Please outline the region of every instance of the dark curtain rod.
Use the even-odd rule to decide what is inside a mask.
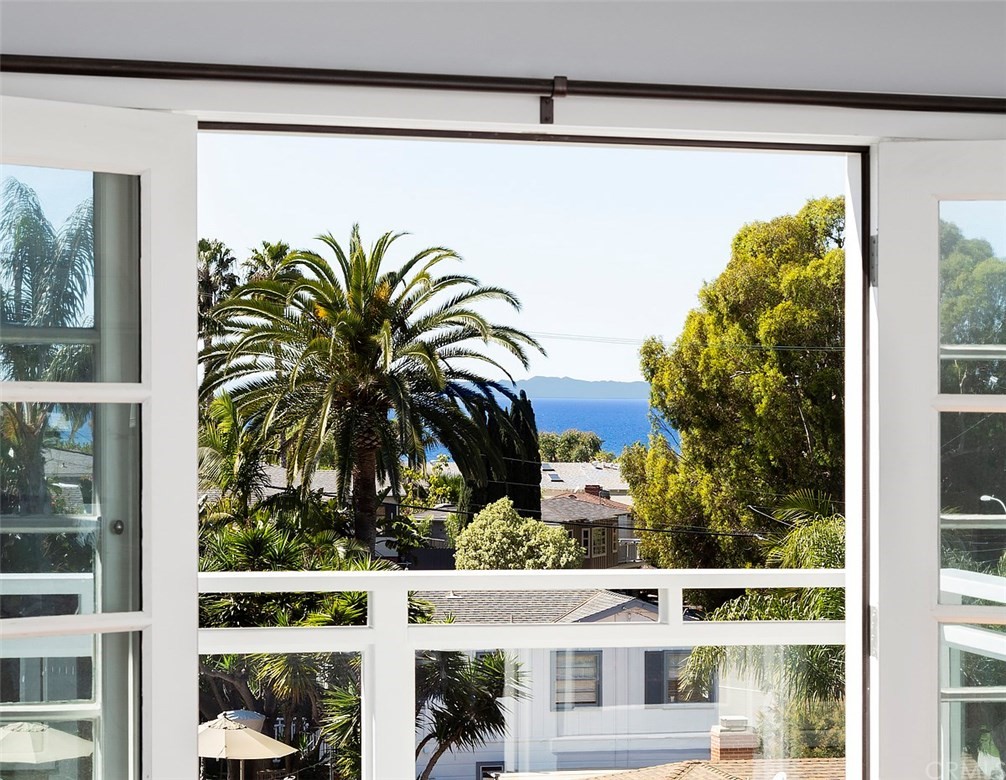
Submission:
[[[753,103],[932,112],[1006,114],[1006,98],[948,95],[934,95],[661,84],[570,79],[562,76],[551,78],[525,78],[286,67],[6,54],[0,54],[0,72],[102,77],[304,84],[481,92],[537,95],[546,98],[581,96]]]

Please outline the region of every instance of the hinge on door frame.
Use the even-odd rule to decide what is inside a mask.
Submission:
[[[878,652],[878,625],[879,621],[878,612],[878,608],[873,605],[869,605],[869,635],[868,639],[869,645],[869,655],[872,657],[879,657]]]
[[[874,234],[870,236],[869,245],[869,284],[873,287],[878,287],[879,273],[879,264],[878,235]]]

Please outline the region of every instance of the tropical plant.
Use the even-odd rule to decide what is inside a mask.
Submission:
[[[839,705],[845,698],[845,647],[795,645],[767,650],[760,647],[700,647],[692,651],[682,673],[681,683],[685,690],[708,694],[721,670],[732,670],[752,679],[765,690],[774,693],[779,703],[779,717],[831,724],[828,728],[842,728]],[[818,492],[803,490],[789,495],[772,514],[784,530],[766,541],[766,559],[770,565],[786,568],[840,568],[844,566],[845,520],[830,498]],[[706,618],[714,621],[790,620],[844,620],[844,591],[832,588],[798,588],[763,591],[751,589],[711,611]],[[825,736],[814,749],[844,751],[844,742]],[[789,723],[783,730],[783,736],[796,730]],[[792,752],[799,746],[791,743],[787,749]]]
[[[79,204],[57,231],[47,219],[34,190],[11,176],[3,181],[0,214],[0,328],[71,328],[88,326],[85,310],[94,270],[93,205],[90,197]],[[56,403],[4,403],[0,409],[0,432],[3,455],[0,465],[4,486],[4,511],[26,514],[48,514],[52,512],[50,489],[45,480],[43,451]],[[17,381],[85,381],[93,379],[93,350],[87,345],[4,342],[0,347],[0,378]],[[91,410],[86,406],[64,405],[60,411],[68,420],[79,425]]]
[[[204,346],[209,346],[214,336],[220,332],[220,327],[213,313],[213,308],[228,296],[238,286],[239,278],[235,270],[236,259],[232,251],[220,240],[199,239],[197,251],[198,319],[198,332]]]
[[[277,278],[285,273],[290,273],[290,267],[285,263],[291,255],[291,247],[285,242],[274,242],[262,241],[259,248],[253,249],[249,257],[241,264],[246,274],[246,281],[257,281]]]
[[[560,569],[577,568],[582,564],[584,553],[582,545],[559,526],[549,526],[539,520],[520,516],[509,498],[503,498],[488,506],[476,515],[472,521],[457,537],[455,556],[456,569]]]
[[[505,413],[488,410],[484,420],[488,439],[496,444],[499,457],[484,456],[485,479],[473,474],[468,477],[459,507],[461,517],[470,516],[502,498],[510,498],[520,515],[537,519],[541,518],[541,459],[539,455],[539,439],[533,406],[522,389],[517,398],[512,399]]]
[[[423,461],[426,446],[434,440],[444,444],[460,467],[474,473],[482,471],[481,454],[494,449],[472,417],[498,407],[495,394],[509,391],[476,371],[481,364],[510,375],[487,348],[499,348],[527,367],[529,349],[541,349],[531,337],[514,328],[492,323],[476,309],[481,304],[497,300],[518,311],[520,302],[504,288],[482,285],[469,275],[436,273],[442,263],[460,260],[456,252],[440,247],[425,249],[397,268],[388,269],[389,251],[401,234],[386,233],[367,251],[355,226],[347,250],[330,234],[318,238],[335,255],[335,267],[315,252],[297,252],[283,261],[282,268],[299,273],[245,284],[213,310],[225,335],[202,352],[206,373],[202,388],[204,399],[228,388],[237,407],[253,429],[280,441],[288,471],[302,484],[309,484],[324,444],[333,441],[340,499],[352,502],[355,537],[373,550],[378,510],[377,479],[383,476],[397,493],[402,456],[414,464]]]
[[[526,675],[513,657],[499,651],[471,655],[452,651],[424,651],[417,653],[415,714],[417,735],[416,756],[417,762],[429,745],[433,749],[417,780],[428,780],[441,757],[449,752],[476,749],[506,733],[506,705],[503,698],[521,699],[527,695]],[[324,703],[328,716],[321,732],[336,751],[336,768],[345,780],[357,780],[360,776],[360,699],[358,682],[354,682],[326,693]]]
[[[230,519],[246,517],[268,481],[265,468],[267,453],[264,443],[249,428],[241,417],[230,395],[224,391],[210,402],[199,427],[198,450],[199,488],[205,494],[219,492],[220,498],[211,503],[202,514]]]

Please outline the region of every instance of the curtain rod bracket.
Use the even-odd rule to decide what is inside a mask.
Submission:
[[[568,93],[568,79],[564,76],[555,76],[552,81],[552,88],[551,95],[540,97],[540,124],[554,124],[554,99],[560,97],[565,97]]]

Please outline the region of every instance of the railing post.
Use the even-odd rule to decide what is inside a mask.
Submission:
[[[408,591],[404,583],[389,583],[370,591],[368,603],[369,623],[374,630],[374,643],[364,652],[363,665],[362,718],[362,777],[366,780],[410,780],[415,777],[415,653],[408,641]]]
[[[658,623],[678,626],[683,624],[683,588],[678,586],[658,589]]]

